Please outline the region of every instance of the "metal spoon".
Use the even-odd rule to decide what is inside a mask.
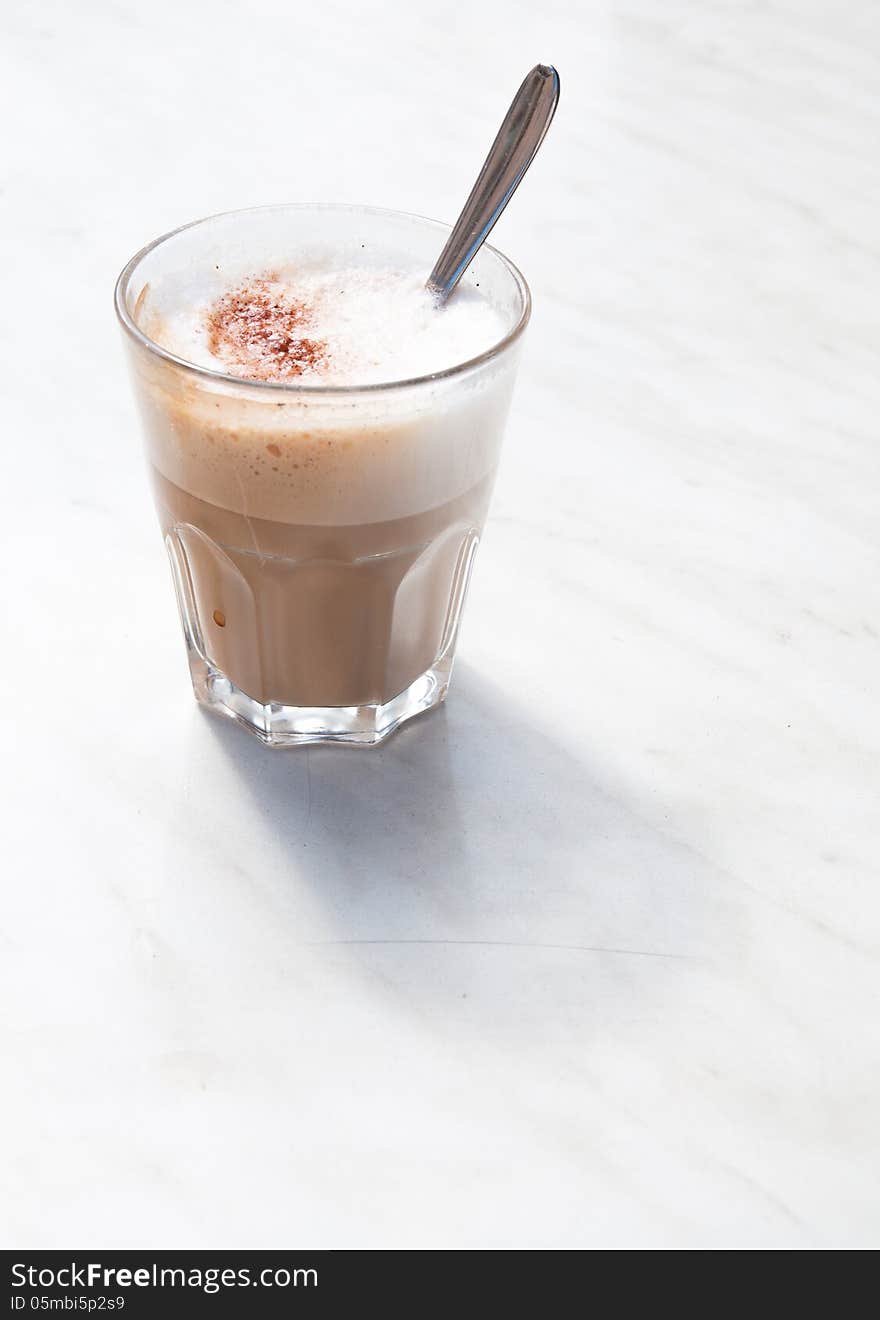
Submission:
[[[427,282],[427,288],[434,293],[440,305],[444,304],[497,221],[530,165],[548,129],[558,102],[560,90],[559,75],[553,66],[537,65],[525,78],[514,98],[465,205]]]

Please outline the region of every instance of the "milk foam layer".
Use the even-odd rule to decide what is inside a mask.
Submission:
[[[355,386],[403,380],[433,374],[480,356],[505,336],[505,319],[474,283],[462,287],[442,310],[424,287],[425,270],[409,266],[372,268],[367,265],[332,268],[313,263],[264,270],[222,281],[212,274],[210,291],[188,290],[185,299],[145,325],[148,333],[171,352],[189,362],[243,378],[303,385]]]
[[[516,343],[469,370],[387,389],[368,388],[443,373],[490,351],[514,329],[524,307],[515,279],[498,255],[484,248],[445,308],[439,310],[422,285],[444,237],[430,222],[354,210],[280,208],[220,217],[186,228],[152,248],[133,273],[126,297],[132,319],[143,334],[185,362],[223,373],[223,379],[201,375],[133,343],[132,358],[151,461],[161,475],[180,489],[223,509],[274,522],[328,527],[384,522],[439,508],[485,481],[495,469],[519,351]]]
[[[413,516],[457,498],[494,472],[513,381],[514,359],[510,358],[472,383],[442,382],[420,394],[419,399],[362,396],[357,403],[312,399],[280,404],[261,398],[230,398],[176,377],[167,365],[160,369],[163,380],[141,375],[138,388],[151,461],[166,479],[197,497],[225,509],[257,518],[310,525],[352,525]]]

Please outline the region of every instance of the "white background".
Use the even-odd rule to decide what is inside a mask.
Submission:
[[[2,1237],[4,1246],[503,1246],[806,1247],[878,1243],[878,545],[877,500],[880,10],[862,3],[428,3],[6,2],[1,18],[3,433],[2,841]],[[537,163],[495,235],[531,280],[536,304],[491,520],[479,559],[449,705],[371,754],[335,749],[275,755],[195,707],[111,307],[113,278],[132,251],[162,231],[212,211],[284,200],[353,200],[453,219],[520,78],[539,59],[560,66],[562,106]]]

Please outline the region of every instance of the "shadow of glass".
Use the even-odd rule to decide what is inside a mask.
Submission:
[[[293,885],[305,883],[320,919],[290,930],[292,944],[305,953],[348,959],[375,993],[392,996],[406,1012],[436,1014],[440,1003],[466,1005],[470,1022],[521,1031],[529,1020],[544,1033],[552,1011],[559,1029],[576,1006],[596,1000],[626,1017],[689,977],[703,959],[717,954],[718,931],[737,931],[725,879],[699,857],[642,820],[638,807],[604,785],[589,759],[559,745],[484,678],[459,665],[449,704],[406,727],[379,750],[312,748],[308,752],[270,753],[235,727],[209,719],[214,736],[253,799],[262,827],[284,851]]]

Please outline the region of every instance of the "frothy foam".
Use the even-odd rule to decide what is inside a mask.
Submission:
[[[463,363],[488,350],[504,336],[506,325],[502,313],[473,285],[461,286],[445,308],[440,309],[425,288],[422,268],[325,267],[304,265],[255,273],[200,298],[190,295],[178,308],[165,308],[161,318],[144,327],[160,344],[188,362],[246,379],[332,386],[367,385],[429,375]]]

